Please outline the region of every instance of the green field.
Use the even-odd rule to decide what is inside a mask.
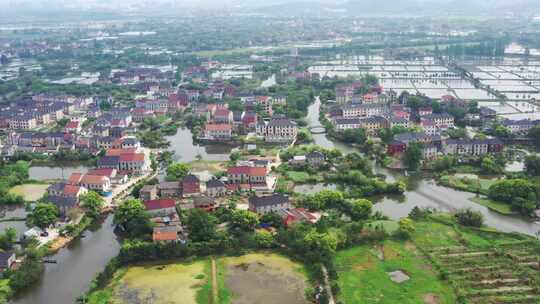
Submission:
[[[470,200],[481,205],[485,206],[491,210],[506,215],[514,215],[518,214],[518,213],[512,210],[510,205],[508,204],[480,197],[474,197],[476,198],[471,198]]]
[[[363,245],[339,252],[335,258],[336,268],[340,277],[338,282],[341,289],[340,300],[347,304],[374,303],[429,303],[429,301],[437,301],[431,303],[445,303],[450,304],[455,303],[455,297],[449,284],[438,280],[436,272],[432,270],[429,262],[425,260],[413,244],[409,242],[403,242],[388,240],[381,244],[373,245]],[[387,273],[400,270],[410,276],[410,280],[400,283],[396,283],[392,281]]]
[[[45,194],[47,189],[49,186],[49,184],[22,184],[24,185],[19,185],[14,187],[10,189],[10,193],[11,193],[22,196],[23,197],[25,201],[35,201],[41,198]]]

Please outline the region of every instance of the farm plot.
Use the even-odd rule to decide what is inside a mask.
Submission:
[[[432,248],[429,254],[441,270],[441,276],[447,277],[455,285],[458,296],[470,303],[486,304],[505,303],[540,303],[540,285],[538,267],[538,252],[532,248],[508,245],[499,248],[481,249],[476,249],[463,246],[443,247]]]

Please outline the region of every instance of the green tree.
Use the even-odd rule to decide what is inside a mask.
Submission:
[[[367,138],[366,134],[364,129],[359,128],[357,129],[350,129],[343,131],[342,136],[343,141],[349,143],[364,144]]]
[[[483,224],[484,218],[482,214],[480,212],[471,210],[472,209],[460,209],[462,210],[458,210],[455,214],[456,221],[460,224],[464,226],[481,227]]]
[[[275,243],[274,238],[270,232],[266,230],[255,231],[254,239],[258,247],[261,248],[265,249],[274,247]]]
[[[81,205],[85,208],[87,215],[95,219],[99,217],[101,213],[101,211],[105,203],[104,199],[97,193],[94,191],[89,191],[89,192],[82,196],[81,195],[80,202],[81,200]]]
[[[329,261],[334,254],[337,248],[338,242],[335,236],[331,234],[318,232],[313,229],[306,234],[303,239],[303,244],[304,252],[308,260],[315,261]]]
[[[283,221],[281,217],[281,216],[274,212],[270,212],[262,215],[260,219],[260,223],[268,224],[269,225],[276,228],[281,228],[283,225]]]
[[[28,217],[31,223],[32,224],[42,229],[46,228],[55,223],[58,217],[58,210],[56,206],[50,203],[38,203],[31,212]]]
[[[414,233],[416,229],[414,223],[414,221],[409,218],[404,217],[406,218],[401,218],[398,223],[398,234],[402,237],[408,238]]]
[[[372,202],[366,199],[357,199],[352,202],[351,205],[350,215],[352,219],[356,221],[359,220],[364,220],[368,219],[371,215],[373,205]]]
[[[322,190],[314,195],[312,199],[314,202],[314,210],[321,210],[335,208],[341,208],[345,202],[344,196],[342,192],[333,190]]]
[[[243,231],[252,231],[259,223],[259,219],[257,214],[248,210],[235,210],[232,214],[231,223],[233,227],[239,229]]]
[[[497,125],[494,132],[497,137],[503,138],[507,138],[511,136],[511,130],[506,127],[502,125]]]
[[[410,143],[405,154],[405,163],[410,170],[415,171],[419,169],[421,163],[422,155],[422,150],[423,148],[421,144],[417,143]]]
[[[177,181],[182,179],[189,173],[190,169],[189,165],[184,163],[175,163],[166,168],[166,179],[169,181]]]
[[[0,248],[3,250],[7,250],[12,249],[13,245],[17,240],[17,232],[14,228],[10,227],[9,227],[1,234],[0,235]]]
[[[528,131],[528,136],[531,138],[536,139],[540,139],[540,125],[538,125],[532,128]]]
[[[217,219],[213,216],[202,210],[198,209],[193,209],[188,212],[185,222],[189,233],[189,238],[193,241],[197,242],[204,241],[209,241],[214,238],[216,233],[216,229]]]
[[[482,158],[481,167],[483,173],[488,174],[498,174],[502,172],[504,170],[497,163],[494,157],[490,155],[488,155]]]
[[[535,176],[539,176],[540,174],[540,157],[539,157],[535,155],[531,155],[526,157],[525,162],[525,170],[528,175]]]
[[[114,218],[114,223],[122,228],[127,235],[132,238],[143,238],[152,231],[152,224],[150,220],[150,216],[142,202],[136,199],[130,199],[121,203],[115,211]]]

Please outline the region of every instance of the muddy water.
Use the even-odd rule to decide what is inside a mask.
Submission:
[[[263,258],[254,260],[248,258],[247,260],[234,262],[227,265],[225,284],[236,296],[233,300],[233,304],[303,304],[308,303],[303,295],[307,286],[303,277],[293,269],[285,269],[279,265],[275,265],[273,259],[267,261]]]

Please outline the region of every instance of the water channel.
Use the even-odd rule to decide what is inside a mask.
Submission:
[[[516,216],[505,216],[490,210],[485,207],[469,200],[476,195],[471,193],[463,192],[437,185],[430,177],[424,176],[413,176],[409,178],[409,190],[401,196],[393,196],[377,197],[374,209],[381,212],[392,219],[397,219],[407,216],[410,211],[416,206],[423,207],[429,207],[444,211],[454,211],[461,208],[469,208],[479,211],[484,215],[486,224],[501,231],[508,232],[518,232],[530,235],[534,235],[536,231],[540,230],[540,225],[536,224],[532,221]],[[314,143],[325,148],[337,148],[346,154],[356,149],[335,141],[323,134],[313,135]],[[309,107],[307,116],[308,126],[320,126],[319,113],[321,104],[319,99],[316,99],[314,103]],[[403,177],[401,172],[388,169],[375,165],[373,170],[378,174],[384,174],[390,182]],[[300,190],[305,193],[313,193],[325,189],[336,187],[333,185],[315,184],[317,185],[304,185]]]

